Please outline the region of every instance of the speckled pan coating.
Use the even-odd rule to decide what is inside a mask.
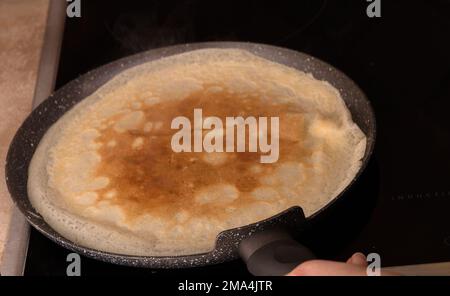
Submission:
[[[216,264],[234,259],[239,256],[237,250],[240,241],[255,232],[260,231],[272,226],[283,227],[295,236],[302,228],[307,220],[299,207],[289,209],[282,213],[264,221],[246,226],[222,232],[217,238],[216,247],[212,252],[187,256],[148,257],[120,255],[83,247],[63,237],[50,227],[36,211],[29,202],[27,190],[28,166],[36,148],[47,129],[78,102],[87,97],[109,80],[124,70],[142,63],[192,50],[206,48],[237,48],[244,49],[264,58],[313,74],[315,78],[328,81],[341,92],[343,98],[353,117],[353,121],[357,123],[367,137],[367,145],[362,167],[351,183],[347,187],[344,192],[353,184],[367,164],[373,149],[375,138],[375,117],[369,102],[364,94],[355,83],[341,72],[327,64],[306,54],[283,48],[260,44],[235,42],[209,42],[179,45],[152,50],[121,59],[91,71],[72,81],[54,93],[31,113],[16,133],[8,151],[6,167],[6,180],[12,199],[26,217],[30,224],[50,239],[64,247],[86,256],[116,264],[140,267],[159,268],[180,268]],[[314,215],[319,215],[341,197],[342,193]]]

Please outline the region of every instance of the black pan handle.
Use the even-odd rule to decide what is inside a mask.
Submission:
[[[241,257],[245,262],[250,273],[256,276],[278,276],[285,275],[303,262],[308,260],[315,259],[314,255],[310,250],[293,239],[287,232],[280,229],[269,229],[251,235],[240,243],[239,248],[239,253]]]

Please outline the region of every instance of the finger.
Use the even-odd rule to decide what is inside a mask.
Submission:
[[[330,261],[322,260],[311,260],[305,262],[301,264],[288,274],[288,276],[363,276],[367,275],[365,267],[358,265],[350,264],[339,262]]]
[[[363,253],[357,252],[358,253],[354,253],[347,261],[348,264],[354,264],[352,265],[362,266],[366,267],[367,265],[367,259],[365,255]]]

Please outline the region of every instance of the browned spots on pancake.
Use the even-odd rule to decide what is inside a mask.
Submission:
[[[220,216],[224,212],[224,204],[197,204],[194,199],[195,191],[206,186],[222,183],[232,184],[242,193],[250,192],[259,185],[258,179],[260,175],[269,174],[277,164],[259,164],[260,153],[226,153],[229,159],[220,165],[211,165],[202,159],[202,153],[174,153],[171,148],[171,137],[177,131],[170,128],[171,121],[177,116],[187,116],[193,125],[193,108],[203,108],[203,118],[210,116],[220,117],[224,123],[227,116],[253,116],[257,118],[261,116],[280,116],[280,155],[278,163],[291,160],[300,161],[311,152],[294,147],[295,142],[302,141],[303,123],[301,110],[293,104],[284,104],[274,105],[272,101],[266,100],[254,95],[239,96],[225,91],[214,93],[200,91],[181,101],[166,101],[150,106],[143,104],[140,110],[144,112],[145,119],[138,128],[120,133],[110,127],[102,131],[99,142],[103,143],[99,151],[103,160],[97,170],[97,174],[110,178],[109,186],[99,191],[99,201],[102,200],[102,195],[112,189],[117,190],[117,195],[109,200],[123,208],[129,218],[145,213],[160,214],[170,218],[183,209],[195,215]],[[236,206],[255,201],[248,194],[242,194],[239,198],[226,205]],[[144,126],[147,121],[163,123],[161,129],[144,132]],[[293,127],[300,136],[297,140],[291,136],[283,138],[283,129],[292,131]],[[141,149],[132,149],[132,142],[140,136],[144,139]],[[262,169],[256,174],[250,168],[258,164]],[[106,145],[111,139],[118,143],[113,147]]]

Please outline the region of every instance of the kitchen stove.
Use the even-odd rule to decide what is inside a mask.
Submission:
[[[56,84],[57,88],[91,69],[122,57],[154,48],[182,43],[208,41],[250,41],[286,47],[313,55],[340,69],[355,81],[366,93],[375,110],[378,128],[375,152],[369,165],[355,187],[322,219],[312,222],[314,232],[307,229],[301,239],[307,245],[321,258],[343,260],[356,251],[380,253],[382,266],[406,265],[450,261],[450,121],[448,113],[450,109],[450,32],[450,1],[383,1],[381,18],[369,18],[366,13],[367,2],[363,0],[267,1],[210,1],[183,0],[176,1],[81,1],[82,18],[67,18]],[[245,266],[240,260],[214,266],[175,270],[151,270],[113,265],[82,257],[82,274],[141,275],[163,274],[187,277],[199,275],[248,275]],[[67,266],[66,256],[71,252],[58,246],[32,228],[25,269],[25,275],[65,275]]]

